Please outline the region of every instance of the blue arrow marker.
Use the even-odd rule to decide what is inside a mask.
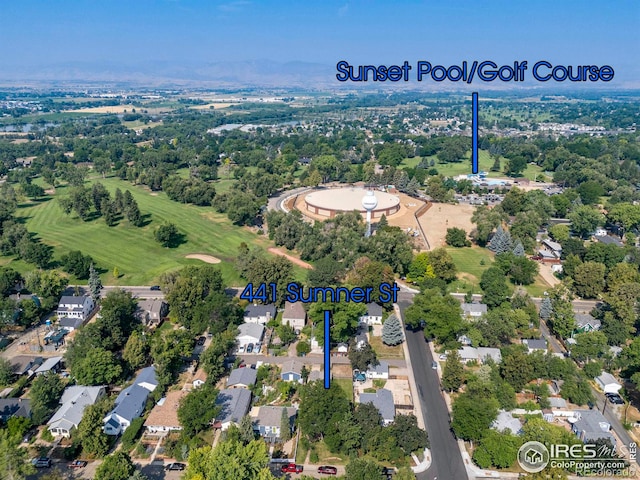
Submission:
[[[331,312],[325,309],[324,314],[324,388],[329,390],[330,386],[330,330]]]
[[[478,93],[473,91],[472,96],[472,174],[478,174],[479,170],[478,163]]]

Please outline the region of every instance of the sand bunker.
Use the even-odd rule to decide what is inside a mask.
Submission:
[[[189,259],[195,259],[203,261],[203,262],[213,264],[217,264],[221,262],[221,260],[217,258],[210,255],[202,254],[189,254],[185,256],[185,257]]]

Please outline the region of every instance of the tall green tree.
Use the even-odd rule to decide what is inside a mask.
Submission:
[[[48,372],[43,375],[37,376],[33,382],[30,392],[32,419],[35,424],[39,425],[45,422],[55,410],[58,405],[59,400],[62,395],[64,389],[64,385],[59,376],[51,372]]]
[[[94,302],[97,302],[100,297],[100,292],[102,288],[102,284],[100,278],[95,269],[93,263],[89,266],[89,289]]]
[[[398,345],[404,341],[404,335],[402,327],[398,318],[395,314],[391,314],[385,321],[383,325],[382,332],[382,341],[387,345],[393,346]]]
[[[464,368],[457,350],[452,350],[447,356],[443,370],[442,379],[442,384],[444,388],[450,391],[457,391],[462,385],[464,381]]]
[[[127,480],[135,472],[135,467],[130,457],[126,452],[121,451],[117,451],[110,455],[106,456],[96,470],[95,477],[96,480]]]
[[[189,456],[188,465],[184,479],[189,480],[275,480],[268,467],[269,459],[267,448],[264,442],[255,440],[246,445],[236,441],[230,440],[218,443],[215,448],[205,447],[192,450]]]

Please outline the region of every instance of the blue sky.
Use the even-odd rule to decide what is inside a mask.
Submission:
[[[505,0],[413,1],[384,2],[371,0],[349,1],[155,0],[5,0],[0,4],[0,18],[4,19],[0,34],[0,68],[43,65],[77,61],[134,63],[140,60],[179,63],[259,60],[312,62],[333,65],[342,58],[352,63],[383,64],[422,60],[450,65],[465,60],[493,60],[501,62],[548,60],[565,64],[611,64],[620,77],[637,79],[640,44],[640,3],[636,0],[603,1],[547,0],[527,1]]]

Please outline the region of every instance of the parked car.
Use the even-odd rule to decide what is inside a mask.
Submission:
[[[197,345],[201,346],[205,344],[206,338],[204,336],[200,336],[199,338],[198,336],[197,342],[196,340]]]
[[[37,468],[50,468],[51,466],[51,459],[47,457],[40,457],[32,460],[32,464]]]
[[[291,463],[284,465],[281,468],[281,472],[284,473],[299,473],[303,472],[303,465],[302,465]]]
[[[173,463],[171,463],[165,466],[165,470],[174,470],[183,471],[186,467],[187,466],[183,463],[175,462]]]
[[[446,360],[447,358],[447,354],[440,354],[439,357],[440,360]]]
[[[437,370],[438,366],[437,362],[433,361],[432,364],[432,369]]]
[[[150,289],[152,291],[160,291],[161,289],[162,288],[158,285],[153,285],[155,286],[151,286]]]
[[[246,349],[246,353],[252,353],[254,348],[254,345],[250,343],[250,344],[247,345]]]
[[[245,351],[245,346],[240,346],[238,349],[238,354],[243,354]]]
[[[68,468],[82,468],[86,466],[87,465],[87,461],[79,460],[73,460],[68,466]]]
[[[323,474],[336,475],[337,473],[337,468],[333,466],[320,466],[317,470],[319,474]]]
[[[611,404],[622,405],[625,403],[623,399],[620,395],[616,394],[608,393],[606,395]]]

